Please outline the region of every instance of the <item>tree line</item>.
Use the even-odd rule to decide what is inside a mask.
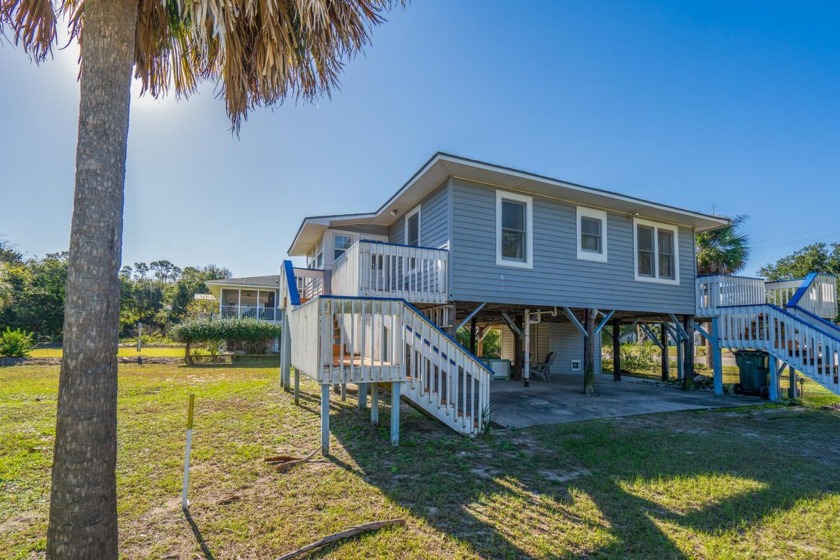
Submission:
[[[194,303],[196,294],[207,294],[206,281],[232,277],[230,270],[216,265],[179,267],[166,259],[149,262],[140,262],[123,266],[120,272],[120,337],[136,335],[136,325],[142,323],[144,333],[165,333],[171,325],[178,324],[196,313]],[[36,341],[61,340],[64,319],[65,290],[68,272],[68,252],[50,253],[43,257],[26,257],[7,241],[0,240],[0,332],[6,328],[25,330],[35,334]]]

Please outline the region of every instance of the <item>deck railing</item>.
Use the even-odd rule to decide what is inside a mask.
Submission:
[[[781,307],[785,307],[795,294],[802,284],[802,280],[789,280],[785,281],[774,281],[765,283],[765,290],[766,298],[765,302],[774,305]]]
[[[292,365],[320,383],[363,383],[400,381],[404,379],[403,354],[400,350],[403,346],[402,318],[404,302],[397,300],[376,300],[344,297],[322,296],[295,309],[289,314],[293,340]]]
[[[351,296],[400,298],[413,303],[447,303],[447,273],[448,251],[441,249],[409,246],[369,241],[360,241],[352,246],[333,263],[331,283],[332,294]]]
[[[802,280],[791,280],[770,282],[757,278],[723,275],[703,276],[696,278],[696,312],[698,316],[706,316],[719,315],[719,308],[735,306],[770,304],[783,308],[800,309],[824,319],[834,319],[837,314],[837,286],[836,277],[825,274],[812,273]]]
[[[712,275],[696,277],[696,312],[698,316],[708,316],[718,314],[718,308],[736,305],[756,305],[765,303],[765,280],[758,278],[724,275]]]
[[[277,311],[274,307],[269,307],[242,305],[224,305],[220,307],[220,314],[221,318],[250,318],[270,321],[274,321],[277,316]]]
[[[289,319],[293,348],[291,355],[292,365],[321,384],[403,382],[402,394],[455,430],[468,435],[476,434],[484,429],[488,420],[490,372],[485,365],[450,338],[419,311],[402,300],[335,296],[321,296],[289,311]]]
[[[798,307],[822,318],[833,319],[837,316],[837,282],[836,277],[827,274],[811,273],[803,280],[799,288],[790,299],[787,305],[791,307]]]
[[[776,306],[764,304],[764,305],[730,307],[719,310],[719,330],[720,346],[730,348],[750,348],[763,350],[810,377],[828,389],[836,393],[840,393],[840,337],[804,322],[792,314]]]
[[[405,343],[408,362],[406,369],[409,382],[404,384],[403,394],[444,423],[459,432],[468,435],[481,433],[489,420],[490,387],[491,373],[485,366],[445,334],[416,309],[407,306],[405,314]]]

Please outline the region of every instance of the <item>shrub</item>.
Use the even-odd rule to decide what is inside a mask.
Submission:
[[[655,348],[653,344],[649,343],[638,344],[636,343],[626,343],[621,345],[621,366],[623,370],[637,372],[648,371],[656,368],[658,363],[657,356],[658,349]]]
[[[186,343],[186,361],[191,363],[191,344],[206,343],[216,351],[222,343],[226,343],[229,349],[237,348],[254,349],[266,348],[268,341],[281,336],[281,328],[279,324],[251,319],[225,319],[221,320],[200,320],[183,323],[172,328],[170,335],[174,340]]]
[[[0,336],[0,356],[24,358],[28,356],[33,344],[33,334],[20,329],[12,330],[8,327]]]

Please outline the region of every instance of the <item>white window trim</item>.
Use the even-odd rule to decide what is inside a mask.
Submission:
[[[351,247],[358,242],[358,234],[341,230],[328,230],[332,233],[331,238],[330,256],[332,256],[330,265],[335,262],[336,236],[342,236],[349,237],[351,241],[349,246]]]
[[[680,285],[679,235],[679,229],[677,226],[638,218],[634,218],[633,223],[634,277],[636,281],[662,284],[673,285]],[[654,269],[654,277],[640,276],[638,272],[638,225],[646,226],[654,228],[654,237],[653,235],[654,251],[653,259]],[[674,267],[675,275],[674,279],[659,278],[659,261],[658,230],[666,230],[674,233]]]
[[[607,212],[600,210],[578,206],[577,209],[577,217],[576,221],[577,225],[576,231],[577,257],[580,260],[586,260],[605,263],[608,261],[607,250],[608,245],[607,240]],[[582,245],[582,230],[581,223],[583,217],[599,220],[601,223],[601,253],[583,250]]]
[[[409,245],[408,240],[408,225],[410,217],[416,214],[418,215],[418,242],[417,246],[422,248],[422,220],[421,205],[419,204],[405,214],[404,221],[404,231],[403,244],[407,246]]]
[[[533,201],[532,197],[506,191],[496,190],[496,264],[500,266],[529,269],[533,269]],[[502,258],[502,201],[504,199],[525,203],[526,207],[526,261],[521,261],[510,260]]]

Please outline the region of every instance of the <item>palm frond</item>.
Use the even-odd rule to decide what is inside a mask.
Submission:
[[[181,19],[189,29],[188,36],[198,51],[193,60],[206,63],[200,70],[201,77],[218,80],[234,130],[238,129],[252,108],[284,101],[289,98],[308,101],[327,95],[338,85],[338,77],[345,62],[361,50],[369,41],[369,33],[372,27],[383,22],[383,13],[394,4],[389,0],[206,0],[195,2],[176,0]]]
[[[697,274],[735,274],[746,266],[750,252],[748,236],[741,230],[748,217],[744,215],[739,215],[732,219],[730,225],[722,228],[697,234],[696,241]]]
[[[4,33],[4,27],[9,26],[14,32],[14,44],[23,46],[24,50],[37,62],[43,61],[52,51],[52,46],[56,37],[56,13],[50,0],[0,0],[0,33]]]

